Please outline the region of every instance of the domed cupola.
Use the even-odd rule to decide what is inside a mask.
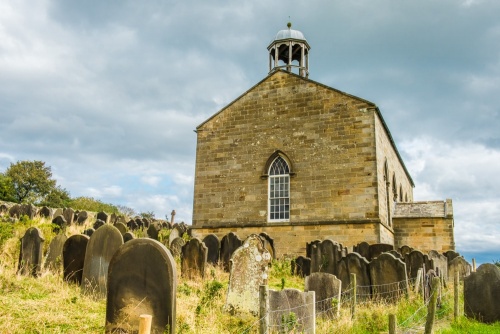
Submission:
[[[299,75],[307,78],[309,74],[308,66],[309,66],[308,56],[310,47],[301,31],[291,29],[291,25],[290,21],[287,25],[288,29],[286,29],[279,31],[274,39],[268,47],[269,55],[269,73],[270,73],[278,69],[286,69],[286,71],[292,72],[296,69]]]

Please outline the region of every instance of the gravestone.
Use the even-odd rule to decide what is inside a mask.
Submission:
[[[46,206],[44,206],[40,209],[39,213],[40,217],[42,217],[47,219],[51,219],[53,218],[52,211],[54,211]]]
[[[395,256],[395,257],[404,261],[404,257],[403,256],[399,251],[395,250],[391,250],[385,253],[389,253]]]
[[[119,223],[115,223],[114,226],[119,230],[122,235],[124,235],[127,231],[127,226],[126,228],[125,224],[118,222]]]
[[[264,246],[259,236],[255,234],[252,234],[244,241],[242,246],[235,250],[231,257],[229,284],[225,308],[232,313],[242,311],[247,311],[255,315],[259,313],[259,289],[260,285],[267,285],[268,273],[268,268],[271,261],[271,255]]]
[[[207,260],[208,249],[204,243],[197,238],[193,238],[187,242],[183,247],[182,245],[181,269],[182,277],[188,279],[196,279],[201,277],[203,279],[205,275],[205,271]]]
[[[406,266],[404,262],[395,258],[391,253],[383,253],[369,263],[369,269],[372,288],[372,296],[379,299],[384,299],[387,301],[395,301],[409,292],[408,280],[407,277]]]
[[[106,225],[105,221],[101,220],[102,219],[98,219],[94,222],[93,226],[94,230],[96,230],[101,227],[105,225]]]
[[[274,241],[267,233],[263,232],[259,234],[263,242],[264,246],[269,252],[271,255],[272,259],[276,259],[274,244]]]
[[[327,239],[318,244],[313,245],[311,249],[311,273],[316,272],[324,272],[332,274],[337,276],[338,270],[338,263],[342,257],[342,252],[343,248],[341,244],[328,239]]]
[[[151,333],[176,333],[175,325],[176,319],[176,298],[177,280],[176,265],[174,260],[164,245],[156,240],[145,238],[131,240],[119,248],[114,255],[109,265],[108,286],[106,305],[106,333],[136,333],[139,326],[139,319],[141,314],[147,314],[152,316]]]
[[[442,254],[445,256],[446,256],[448,263],[449,263],[455,258],[460,256],[460,254],[454,251],[450,250],[451,251],[448,251]]]
[[[12,219],[13,218],[19,219],[21,214],[21,206],[18,204],[16,204],[9,208],[9,215]]]
[[[124,234],[123,235],[124,243],[129,241],[135,239],[135,237],[133,233],[129,231]]]
[[[53,217],[56,217],[60,215],[63,215],[63,209],[61,208],[55,208],[53,212]]]
[[[134,231],[138,229],[139,227],[135,221],[136,220],[130,220],[127,224],[127,226],[129,230]]]
[[[62,264],[63,250],[64,243],[66,242],[67,238],[65,234],[62,233],[55,236],[50,243],[48,251],[46,257],[45,264],[44,264],[47,269],[54,272],[60,272],[63,266]]]
[[[316,300],[314,291],[304,292],[297,289],[285,289],[281,291],[269,290],[269,324],[271,328],[277,328],[279,333],[315,333],[315,321],[316,317],[314,304]],[[276,331],[270,331],[274,333]]]
[[[98,212],[96,218],[97,220],[101,220],[106,224],[108,224],[110,218],[108,214],[102,211],[100,212]]]
[[[334,275],[327,273],[315,272],[305,278],[305,292],[314,291],[316,300],[316,314],[326,316],[331,318],[339,316],[342,286],[342,282]]]
[[[453,281],[455,276],[455,274],[458,270],[459,275],[459,279],[462,280],[466,277],[470,275],[472,267],[462,256],[459,256],[454,258],[449,262],[448,267],[448,279],[449,281]]]
[[[308,243],[306,243],[306,257],[309,258],[311,257],[312,247],[316,245],[321,243],[321,240],[315,240]]]
[[[75,211],[73,209],[69,208],[65,208],[62,215],[65,219],[68,225],[69,225],[73,224]]]
[[[9,208],[4,204],[0,204],[0,216],[2,216],[8,214]]]
[[[89,239],[88,235],[79,234],[81,235],[73,235],[69,237],[66,241],[63,246],[63,277],[65,281],[75,283],[81,285],[86,250]]]
[[[491,323],[500,321],[500,270],[495,264],[487,263],[479,266],[476,272],[472,272],[468,277],[464,278],[464,308],[466,316],[485,323]]]
[[[362,242],[357,245],[353,247],[353,252],[355,252],[359,254],[363,257],[367,259],[369,261],[371,260],[370,251],[370,245],[366,242]]]
[[[405,256],[405,260],[407,271],[408,278],[413,279],[417,277],[418,270],[422,268],[424,274],[428,270],[432,268],[431,263],[427,255],[424,254],[418,250],[413,250]]]
[[[78,225],[82,225],[86,223],[87,223],[88,219],[89,219],[89,215],[87,211],[79,211],[77,215],[76,222]]]
[[[222,238],[221,242],[220,255],[220,259],[222,263],[223,267],[226,272],[230,270],[229,266],[231,257],[235,250],[239,248],[243,243],[234,232],[230,232]]]
[[[65,218],[61,215],[59,215],[52,220],[52,224],[56,225],[58,227],[56,227],[52,230],[57,233],[60,231],[64,232],[65,231],[68,224]]]
[[[143,220],[140,218],[136,218],[135,221],[139,229],[143,229],[144,225]]]
[[[31,227],[27,229],[24,235],[21,239],[21,243],[17,274],[28,276],[29,275],[36,277],[40,274],[43,250],[43,244],[44,240],[43,236],[41,232],[37,227]]]
[[[112,213],[109,217],[109,223],[113,225],[117,222],[118,216],[116,213]]]
[[[292,273],[290,274],[302,277],[305,277],[311,274],[311,259],[307,257],[302,256],[298,256],[296,259],[292,260],[291,265],[291,269]]]
[[[447,257],[443,255],[434,250],[432,250],[428,252],[428,257],[431,263],[431,268],[435,270],[438,274],[438,276],[443,277],[446,281],[448,278],[448,262]]]
[[[81,289],[83,294],[89,295],[97,299],[106,297],[106,285],[108,274],[108,269],[109,263],[114,254],[123,243],[123,238],[119,230],[113,226],[108,224],[105,224],[94,232],[90,238],[85,255],[85,260],[83,270]]]
[[[413,251],[413,247],[412,249],[411,247],[407,245],[404,245],[400,247],[399,251],[400,253],[403,257],[403,258],[412,251]]]
[[[155,240],[158,240],[159,231],[158,227],[154,224],[150,224],[146,232],[148,237]]]
[[[394,246],[390,244],[379,243],[377,244],[373,244],[369,246],[369,258],[366,258],[370,261],[379,256],[380,254],[394,250]]]
[[[20,215],[24,215],[28,216],[29,219],[34,219],[38,212],[38,208],[31,204],[22,204],[20,210]]]
[[[85,230],[84,229],[83,234],[89,236],[90,238],[95,231],[95,229],[94,228],[90,228]]]
[[[174,257],[180,256],[182,253],[182,246],[186,245],[185,244],[185,240],[182,238],[180,237],[178,237],[174,239],[170,245],[170,248],[169,248],[171,252]]]
[[[208,251],[207,254],[207,262],[214,265],[217,265],[219,258],[220,242],[218,238],[215,234],[209,234],[203,238],[203,242],[206,246]]]
[[[143,227],[146,229],[148,229],[151,224],[151,221],[150,220],[146,218],[142,218],[141,221],[142,219]]]
[[[371,298],[371,280],[369,270],[369,263],[366,258],[355,252],[353,252],[346,255],[339,263],[339,273],[337,277],[342,281],[342,288],[346,290],[351,288],[351,274],[355,274],[356,276],[357,295],[359,300],[367,300]]]
[[[169,239],[168,241],[169,245],[171,244],[174,239],[178,238],[182,238],[183,234],[183,229],[177,225],[170,231]]]

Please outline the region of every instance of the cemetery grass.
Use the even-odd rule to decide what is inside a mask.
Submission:
[[[90,296],[82,295],[80,289],[77,285],[64,282],[61,273],[53,273],[43,270],[38,278],[16,275],[20,244],[19,240],[31,225],[40,228],[45,238],[44,252],[54,236],[52,223],[42,220],[31,221],[24,218],[15,223],[0,222],[0,333],[104,333],[106,305],[104,300],[96,300]],[[219,267],[209,266],[204,280],[186,280],[180,276],[180,260],[176,258],[178,276],[176,332],[185,334],[198,333],[258,333],[258,317],[250,314],[241,313],[233,315],[223,310],[230,276]],[[396,314],[399,329],[416,330],[411,333],[422,333],[425,322],[426,308],[422,309],[423,302],[420,296],[410,294],[410,298],[403,298],[396,304],[381,302],[358,303],[356,307],[356,316],[352,319],[350,308],[347,303],[341,306],[339,318],[331,319],[318,315],[316,323],[317,333],[343,333],[347,334],[382,333],[388,331],[388,314]],[[460,333],[500,333],[500,323],[488,325],[461,316],[457,321],[453,321],[453,287],[451,283],[444,291],[441,306],[438,311],[435,333],[451,334]],[[269,289],[279,290],[286,288],[304,289],[304,279],[290,275],[290,260],[273,261],[269,274]],[[72,226],[67,230],[66,235],[81,233],[87,226]],[[163,233],[162,238],[168,238],[168,233]],[[460,307],[463,314],[463,299]]]

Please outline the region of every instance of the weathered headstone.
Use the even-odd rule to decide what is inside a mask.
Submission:
[[[305,278],[305,292],[314,291],[316,299],[316,315],[324,315],[328,317],[334,317],[339,315],[340,309],[341,292],[342,288],[342,282],[334,275],[327,273],[315,272]]]
[[[21,240],[21,245],[17,273],[21,275],[30,275],[36,277],[39,275],[40,271],[43,251],[42,249],[44,240],[43,236],[41,232],[38,228],[34,227],[30,227],[25,233]]]
[[[64,244],[63,249],[63,276],[64,280],[69,282],[76,283],[79,285],[81,285],[86,250],[89,239],[88,235],[79,234],[81,235],[73,235],[68,238]]]
[[[210,234],[206,236],[205,236],[202,241],[206,246],[208,251],[207,256],[207,262],[212,264],[215,265],[218,263],[219,258],[220,242],[218,238],[215,234]]]
[[[84,236],[85,235],[91,237],[92,235],[95,231],[95,229],[93,228],[89,228],[83,231]]]
[[[182,277],[187,279],[204,278],[205,274],[205,270],[207,261],[208,249],[204,243],[197,238],[193,238],[186,243],[182,248],[181,267]]]
[[[130,220],[127,224],[128,229],[132,231],[137,230],[139,227],[135,221],[135,220],[131,219],[133,220]]]
[[[459,256],[454,258],[449,262],[448,267],[448,279],[449,281],[453,281],[455,276],[455,274],[458,270],[459,275],[459,279],[462,280],[466,277],[469,276],[472,270],[472,266],[461,256]]]
[[[326,272],[337,276],[338,270],[338,263],[342,257],[342,245],[338,243],[328,239],[326,239],[319,243],[312,246],[311,251],[311,272]]]
[[[44,267],[54,272],[59,272],[63,266],[62,262],[63,252],[63,246],[67,239],[66,234],[60,233],[54,237],[50,243],[45,262]]]
[[[386,253],[389,253],[395,256],[395,257],[404,261],[404,257],[403,256],[399,251],[395,250],[391,250]]]
[[[21,206],[18,204],[16,204],[9,208],[9,215],[10,217],[19,219],[21,214]]]
[[[138,218],[135,219],[135,221],[139,229],[143,229],[144,225],[143,221],[142,219],[138,217]]]
[[[129,241],[135,239],[135,237],[133,233],[129,231],[124,234],[123,235],[124,243]]]
[[[366,300],[371,298],[371,281],[369,271],[369,263],[366,258],[355,252],[353,252],[348,254],[340,261],[339,266],[339,273],[337,277],[342,281],[342,288],[346,290],[351,287],[351,274],[355,274],[356,276],[357,295],[360,300]]]
[[[171,244],[174,239],[178,238],[182,238],[183,234],[183,232],[182,228],[177,225],[170,231],[169,239],[168,241],[169,245]]]
[[[279,333],[302,333],[311,334],[315,333],[315,322],[316,318],[315,311],[315,295],[314,291],[304,292],[294,289],[285,289],[281,291],[269,290],[269,323],[271,328],[277,328]]]
[[[60,215],[52,219],[52,224],[56,225],[56,227],[54,229],[55,232],[62,231],[63,233],[68,225],[68,224],[65,218],[61,215]]]
[[[97,299],[106,297],[106,284],[107,280],[109,263],[114,254],[123,243],[123,238],[120,231],[113,226],[108,224],[105,224],[94,232],[90,238],[85,255],[85,260],[83,269],[82,284],[82,293],[93,297]]]
[[[371,260],[370,251],[370,245],[366,242],[362,242],[353,247],[353,252],[355,252],[359,254],[363,257],[369,261]]]
[[[62,214],[66,221],[68,225],[69,225],[73,224],[75,211],[71,208],[65,208]]]
[[[379,256],[380,254],[394,250],[394,246],[390,244],[379,243],[377,244],[373,244],[369,246],[369,258],[366,258],[370,261]]]
[[[60,215],[63,215],[63,209],[61,208],[55,208],[53,212],[53,217],[56,217]]]
[[[148,237],[155,240],[158,240],[159,230],[159,228],[154,224],[150,224],[146,232]]]
[[[48,206],[43,206],[39,211],[40,218],[41,217],[48,219],[52,219],[53,217],[53,210],[47,207]]]
[[[394,301],[403,295],[407,294],[409,290],[406,268],[405,262],[395,258],[391,253],[383,253],[369,263],[369,269],[372,286],[372,293],[375,298],[382,298],[389,301]]]
[[[79,213],[78,211],[76,222],[78,225],[82,225],[86,223],[89,218],[89,215],[87,211],[80,211]]]
[[[223,267],[225,271],[229,271],[229,265],[232,254],[237,249],[242,245],[243,241],[234,233],[230,232],[222,238],[221,242],[220,255],[220,259],[222,263]]]
[[[428,272],[426,271],[432,268],[431,263],[427,255],[424,254],[418,250],[413,250],[405,256],[405,260],[407,270],[407,274],[410,279],[416,279],[417,275],[419,269],[424,269],[423,272]]]
[[[262,231],[259,235],[261,238],[263,242],[264,246],[269,252],[271,255],[272,259],[276,259],[276,254],[274,245],[274,241],[267,233],[263,232]]]
[[[106,309],[106,333],[136,333],[139,326],[140,315],[147,314],[152,316],[151,333],[176,333],[175,325],[176,321],[176,299],[177,279],[176,266],[174,260],[164,245],[154,239],[143,238],[131,240],[119,248],[113,257],[109,265],[108,285]]]
[[[185,244],[185,240],[183,238],[179,237],[176,237],[171,243],[169,248],[171,252],[174,257],[180,256],[182,253],[182,246],[186,245]]]
[[[123,235],[127,232],[127,228],[125,224],[118,222],[119,223],[115,223],[114,226],[119,230],[122,235]]]
[[[252,234],[244,241],[242,246],[235,250],[231,257],[229,285],[225,307],[230,312],[248,311],[256,315],[259,310],[259,289],[260,285],[267,285],[268,273],[268,268],[271,261],[271,255],[264,247],[260,238],[257,234]]]
[[[479,266],[476,272],[472,272],[468,277],[464,278],[464,308],[466,316],[480,321],[486,323],[491,323],[500,321],[500,270],[495,264],[487,263]]]
[[[8,214],[9,208],[6,206],[8,205],[2,204],[0,206],[0,215],[3,215]]]
[[[94,222],[93,226],[94,230],[96,230],[101,227],[105,225],[106,225],[105,221],[101,220],[102,219],[98,219]]]
[[[450,250],[451,251],[448,251],[442,254],[445,256],[446,256],[448,263],[449,263],[455,258],[460,256],[460,254],[454,251]]]
[[[31,204],[22,204],[21,207],[20,211],[21,215],[25,215],[28,216],[29,219],[34,219],[38,212],[38,208]]]
[[[110,219],[110,216],[106,213],[102,211],[100,212],[98,212],[96,218],[97,220],[101,220],[106,224],[108,224]]]
[[[413,250],[413,248],[407,245],[404,245],[400,247],[399,251],[400,253],[403,257],[403,258]]]
[[[310,258],[311,256],[312,248],[313,246],[321,243],[321,240],[316,240],[306,243],[306,257]]]
[[[431,262],[431,268],[435,270],[438,274],[438,276],[443,277],[446,281],[448,278],[448,262],[447,257],[443,255],[434,250],[430,250],[428,254],[428,257]]]
[[[291,265],[292,276],[293,275],[304,277],[310,275],[311,271],[311,259],[307,257],[302,256],[298,256],[296,259],[292,260]]]

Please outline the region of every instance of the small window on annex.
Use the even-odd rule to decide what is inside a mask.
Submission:
[[[278,155],[270,165],[268,173],[269,177],[268,182],[268,199],[269,197],[268,217],[270,222],[274,222],[289,221],[290,215],[290,169],[288,164],[284,158]]]

